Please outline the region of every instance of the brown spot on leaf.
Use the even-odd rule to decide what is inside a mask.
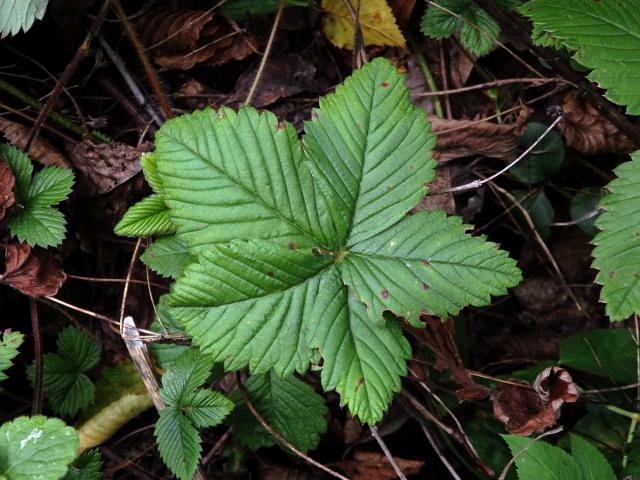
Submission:
[[[609,272],[608,273],[608,277],[612,279],[615,277],[616,273],[615,271],[611,271]]]
[[[430,288],[428,284],[424,282],[422,282],[422,286],[421,284],[423,290],[428,290]]]
[[[430,259],[424,259],[423,258],[422,263],[424,266],[429,266],[430,264]]]
[[[382,299],[387,299],[389,297],[389,293],[386,289],[382,289],[384,290],[381,290],[380,295]]]
[[[280,120],[277,126],[278,131],[279,130],[284,130],[286,126],[286,125],[285,121]]]
[[[294,242],[289,242],[288,245],[289,248],[293,250],[297,249],[298,247],[296,243]]]
[[[274,276],[274,272],[270,271],[266,272],[266,275],[270,277],[273,277]]]
[[[390,87],[390,83],[387,81],[383,81],[380,86],[381,86],[381,87],[386,89]]]

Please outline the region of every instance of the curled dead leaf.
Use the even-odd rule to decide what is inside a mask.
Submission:
[[[31,159],[45,166],[57,166],[65,168],[71,168],[71,165],[67,158],[63,155],[45,139],[38,135],[33,141],[29,151],[29,155]],[[4,135],[8,142],[24,151],[30,131],[30,128],[18,123],[0,117],[0,130]]]
[[[81,195],[87,197],[95,196],[108,192],[128,180],[142,170],[139,159],[142,154],[151,150],[154,146],[149,142],[145,142],[137,148],[117,141],[110,144],[98,144],[86,139],[78,143],[67,145],[69,155],[74,165],[81,173],[78,180],[78,190]]]
[[[527,436],[554,426],[560,413],[560,408],[565,402],[570,403],[577,401],[578,397],[577,387],[566,370],[555,367],[550,367],[542,371],[537,377],[532,388],[524,381],[512,380],[510,384],[501,384],[492,394],[494,415],[505,424],[507,431],[512,434]]]
[[[512,124],[498,124],[484,121],[480,122],[469,120],[449,120],[433,116],[429,116],[432,126],[433,132],[437,134],[437,144],[435,150],[435,157],[441,162],[447,161],[471,155],[482,155],[487,157],[508,160],[516,159],[517,154],[518,138],[529,112],[521,114],[516,122]]]
[[[612,123],[602,115],[589,103],[573,91],[564,97],[562,108],[564,112],[563,119],[559,122],[558,127],[563,134],[568,146],[586,155],[594,155],[602,153],[630,153],[636,148],[634,143]]]
[[[21,243],[5,245],[5,271],[0,277],[0,283],[8,285],[26,295],[34,297],[51,296],[56,294],[66,279],[66,275],[50,251],[39,249],[32,249],[29,245]]]
[[[356,451],[352,460],[347,460],[336,463],[348,476],[354,480],[391,480],[397,478],[396,474],[388,459],[382,454],[374,452]],[[394,457],[396,462],[405,475],[414,475],[420,472],[425,462]]]
[[[15,202],[15,198],[13,194],[13,189],[15,182],[15,178],[10,167],[7,163],[0,161],[0,221],[4,218],[7,209],[11,207]]]
[[[255,52],[256,48],[252,40],[233,23],[224,17],[213,12],[193,10],[154,10],[143,16],[138,23],[143,42],[152,52],[154,61],[159,65],[169,69],[187,70],[198,64],[213,65],[220,65],[232,60],[240,60]]]

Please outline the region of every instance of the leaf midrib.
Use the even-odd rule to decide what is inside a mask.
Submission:
[[[164,133],[170,138],[197,157],[198,159],[218,172],[224,177],[252,198],[256,199],[257,202],[268,210],[274,213],[283,221],[297,230],[316,244],[330,251],[330,247],[326,245],[315,237],[312,233],[307,231],[291,219],[282,214],[278,209],[265,201],[254,192],[250,190],[226,172],[216,165],[208,161],[207,158],[168,132]],[[158,154],[158,159],[161,157]],[[295,166],[300,168],[300,165]]]

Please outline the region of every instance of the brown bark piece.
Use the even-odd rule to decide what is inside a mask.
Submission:
[[[66,279],[66,275],[50,251],[39,249],[32,249],[29,245],[16,243],[5,246],[5,272],[0,277],[0,282],[9,285],[24,294],[32,297],[51,296],[56,294]]]
[[[15,178],[10,167],[7,163],[0,161],[0,221],[4,218],[7,209],[11,207],[15,202],[15,198],[13,194],[13,188],[15,184]]]

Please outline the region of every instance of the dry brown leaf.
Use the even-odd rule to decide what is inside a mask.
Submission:
[[[451,215],[455,214],[455,201],[452,193],[445,193],[447,194],[429,195],[424,196],[421,201],[412,211],[413,213],[423,211],[427,211],[432,212],[442,210]],[[436,170],[436,177],[428,186],[430,192],[434,192],[443,191],[451,187],[451,181],[449,169],[446,165],[439,165]]]
[[[390,5],[393,13],[399,26],[403,28],[407,27],[412,14],[416,4],[416,0],[391,0]]]
[[[0,161],[0,221],[4,218],[7,209],[11,207],[15,202],[15,198],[13,194],[13,189],[15,182],[15,178],[9,165],[4,162]]]
[[[384,454],[373,452],[355,451],[353,460],[347,460],[336,463],[352,480],[392,480],[397,478],[393,468]],[[425,462],[394,457],[396,462],[405,475],[414,475],[420,472]]]
[[[187,70],[198,64],[219,65],[232,60],[240,60],[255,52],[256,48],[251,39],[237,28],[234,24],[222,16],[212,12],[192,10],[154,10],[143,16],[138,23],[144,45],[150,49],[157,64],[169,69]]]
[[[405,40],[397,25],[391,9],[385,0],[369,0],[360,3],[359,19],[363,40],[365,46],[373,45],[386,46],[405,47]],[[354,43],[354,26],[352,18],[343,0],[322,0],[321,6],[325,13],[323,20],[323,30],[329,41],[339,48],[353,49]]]
[[[139,160],[141,154],[150,151],[154,146],[149,142],[145,142],[139,147],[133,147],[123,143],[115,142],[108,144],[98,144],[86,139],[76,144],[67,145],[69,155],[74,165],[81,173],[78,180],[78,191],[83,196],[94,196],[108,192],[128,180],[142,170]]]
[[[564,135],[568,146],[586,155],[594,155],[602,153],[631,153],[635,148],[635,144],[613,124],[601,114],[589,103],[583,98],[578,96],[577,92],[573,91],[564,98],[562,107],[564,112],[563,119],[559,122],[558,127]]]
[[[6,284],[29,296],[35,297],[55,295],[66,279],[66,275],[50,251],[39,249],[32,250],[29,245],[16,243],[5,246],[5,271],[0,277],[0,283]]]
[[[424,315],[422,318],[428,318],[427,324],[427,328],[423,330],[412,328],[411,331],[418,341],[429,347],[433,352],[435,359],[435,368],[440,371],[449,370],[451,375],[452,380],[463,388],[456,391],[457,396],[460,401],[486,398],[489,394],[489,390],[485,387],[474,382],[469,372],[465,367],[459,354],[457,346],[453,337],[453,332],[455,321],[451,318],[445,322],[436,317],[428,317]]]
[[[487,157],[508,160],[516,159],[516,154],[520,129],[524,122],[520,120],[513,124],[499,124],[488,122],[479,122],[468,120],[451,120],[443,119],[433,116],[429,116],[432,126],[433,132],[437,134],[437,143],[434,156],[441,162],[472,155],[482,155]]]
[[[37,136],[34,140],[29,151],[29,155],[31,159],[45,166],[57,166],[65,168],[71,168],[71,165],[67,158],[64,156],[44,138]],[[0,117],[0,130],[4,135],[8,142],[24,151],[30,131],[30,128],[15,122]]]
[[[512,379],[512,384],[502,384],[492,393],[494,416],[504,423],[508,432],[517,435],[527,436],[537,432],[541,432],[553,426],[560,414],[560,409],[563,404],[576,402],[578,398],[578,390],[569,373],[565,369],[554,367],[548,367],[538,374],[532,388],[525,382]]]
[[[314,79],[316,72],[316,67],[305,61],[302,56],[294,54],[273,55],[264,67],[260,81],[251,103],[255,107],[261,108],[272,104],[281,98],[289,97],[305,92],[316,90],[317,83]],[[228,105],[238,104],[244,101],[257,73],[258,66],[253,69],[245,72],[240,76],[232,93],[224,103]]]

